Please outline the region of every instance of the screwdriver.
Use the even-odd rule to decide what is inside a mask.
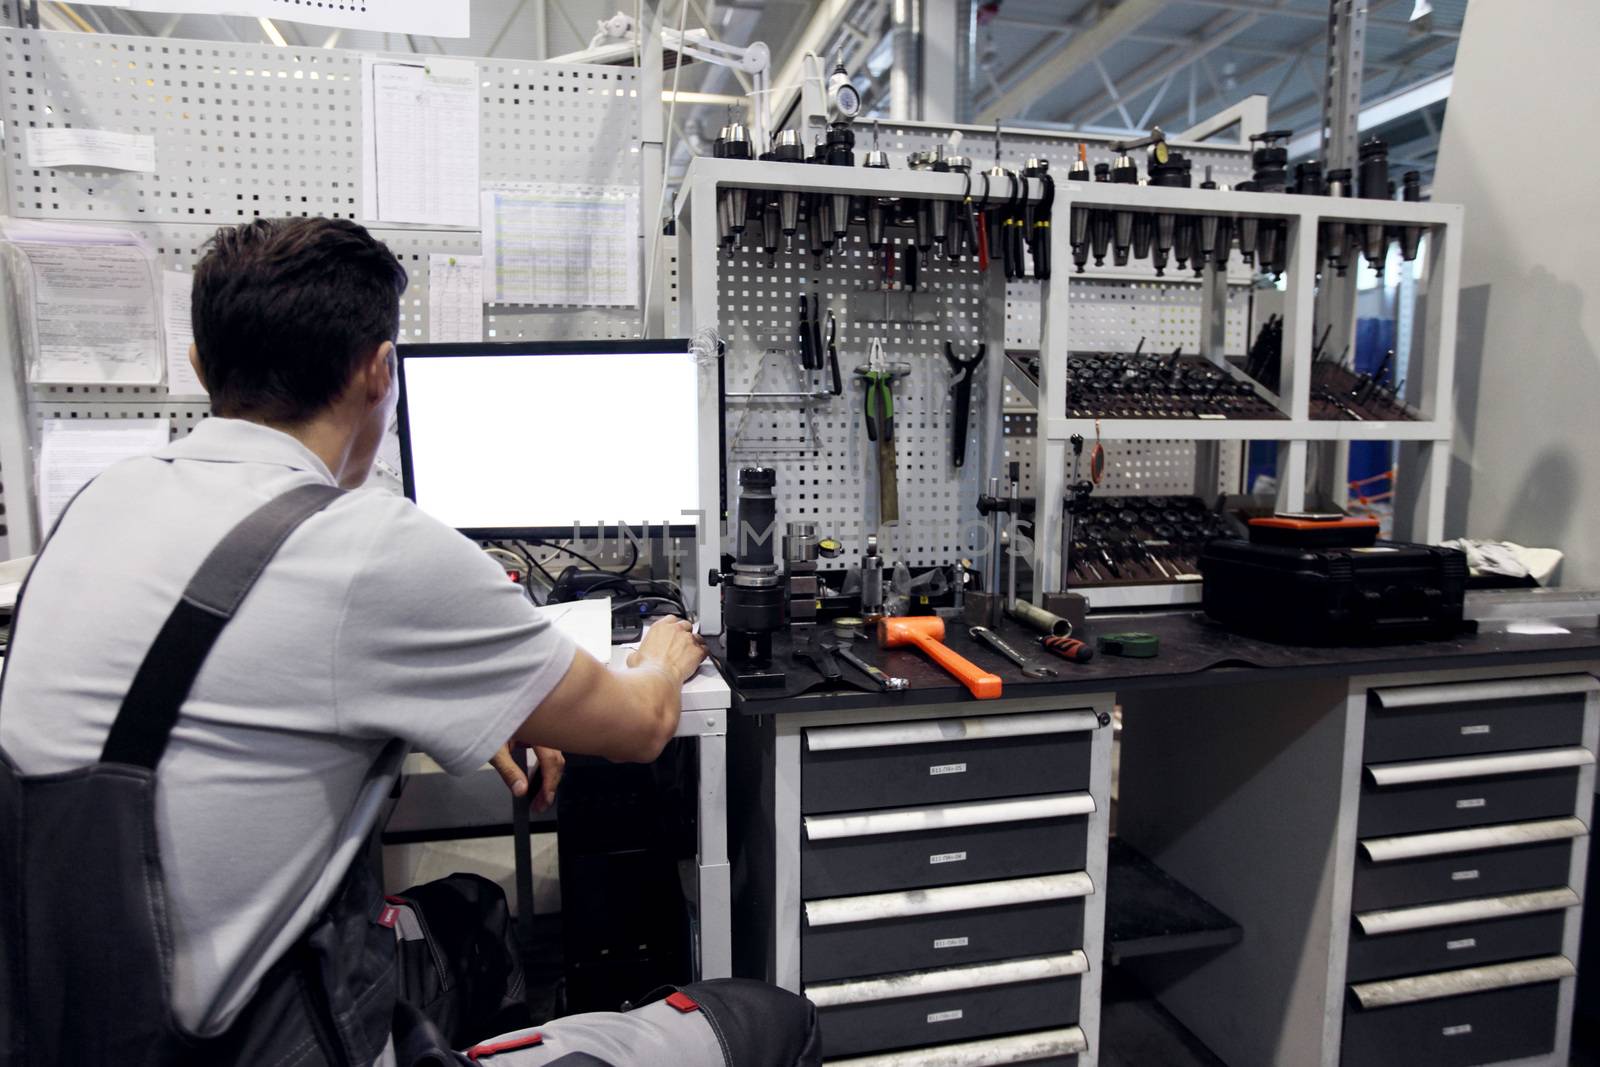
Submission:
[[[1069,636],[1054,636],[1046,635],[1039,638],[1040,645],[1045,649],[1068,661],[1081,664],[1091,661],[1094,655],[1094,650],[1084,642]]]

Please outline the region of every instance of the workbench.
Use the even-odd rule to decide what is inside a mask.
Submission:
[[[1059,676],[1032,680],[950,624],[948,645],[1005,680],[1002,699],[981,702],[915,651],[854,643],[858,654],[912,685],[902,692],[880,693],[852,669],[826,688],[777,640],[774,655],[790,673],[786,689],[734,691],[729,737],[729,825],[733,874],[734,971],[808,993],[822,1012],[826,1061],[883,1065],[927,1062],[936,1046],[975,1057],[948,1062],[1097,1064],[1100,987],[1108,953],[1135,973],[1165,1008],[1230,1065],[1566,1063],[1600,712],[1600,630],[1538,635],[1488,631],[1439,642],[1352,648],[1294,648],[1237,636],[1192,613],[1112,621],[1091,620],[1088,634],[1140,629],[1160,636],[1160,657],[1071,664],[1032,648]],[[1122,708],[1115,834],[1119,865],[1112,873],[1112,710]],[[1027,649],[1029,636],[1008,622],[1001,635]]]

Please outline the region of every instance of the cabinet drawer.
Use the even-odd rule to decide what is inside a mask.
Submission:
[[[1581,744],[1586,695],[1600,686],[1591,675],[1566,676],[1375,689],[1370,693],[1365,733],[1365,759],[1369,762],[1407,760]]]
[[[1086,793],[1061,796],[840,815],[806,817],[803,821],[801,860],[801,895],[805,900],[1077,871],[1087,866],[1088,815],[1095,807]]]
[[[1401,932],[1375,935],[1365,934],[1357,923],[1350,940],[1346,979],[1355,983],[1558,954],[1562,949],[1566,914],[1564,910],[1549,910],[1484,921],[1429,927]]]
[[[1571,840],[1556,840],[1514,847],[1423,856],[1383,863],[1374,862],[1364,851],[1358,856],[1352,896],[1352,910],[1359,912],[1559,887],[1566,885],[1570,876]]]
[[[1085,900],[1094,887],[1087,874],[1077,873],[903,892],[808,901],[802,931],[802,978],[810,982],[1001,960],[1041,954],[1064,954],[1083,947]]]
[[[1348,1067],[1411,1067],[1422,1063],[1434,1067],[1470,1067],[1549,1054],[1555,1047],[1558,1020],[1559,978],[1573,974],[1570,962],[1557,958],[1483,968],[1477,971],[1542,975],[1544,979],[1482,991],[1413,1000],[1383,1007],[1363,1007],[1358,992],[1363,986],[1352,987],[1352,1003],[1345,1015],[1340,1061]],[[1455,976],[1475,973],[1460,971],[1397,981],[1391,984],[1419,983],[1452,984]]]
[[[973,1042],[940,1045],[831,1061],[828,1067],[925,1067],[927,1063],[996,1065],[1025,1063],[1030,1067],[1074,1067],[1078,1062],[1078,1053],[1088,1050],[1087,1039],[1080,1027],[1072,1026],[1057,1029],[1012,1035]]]
[[[1380,786],[1374,782],[1371,767],[1363,780],[1357,830],[1361,837],[1392,835],[1570,816],[1577,802],[1578,767],[1551,770]]]
[[[942,803],[1088,789],[1093,732],[1099,723],[1091,711],[1062,711],[807,729],[802,750],[801,809],[806,814]]]
[[[824,1057],[830,1058],[962,1041],[981,1037],[1076,1025],[1080,1015],[1081,977],[1088,965],[1081,951],[1068,954],[912,973],[851,982],[806,984],[803,992],[818,1007]]]

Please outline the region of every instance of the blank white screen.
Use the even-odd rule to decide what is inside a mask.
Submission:
[[[683,350],[672,352],[404,357],[407,427],[415,503],[425,511],[456,529],[515,529],[650,523],[691,525],[698,502],[698,378],[693,357]]]

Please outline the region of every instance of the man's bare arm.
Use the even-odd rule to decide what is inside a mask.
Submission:
[[[516,732],[516,739],[524,743],[630,762],[651,762],[677,730],[681,707],[681,684],[693,675],[705,655],[704,645],[682,620],[664,620],[653,625],[625,669],[611,669],[579,649],[561,681]]]

